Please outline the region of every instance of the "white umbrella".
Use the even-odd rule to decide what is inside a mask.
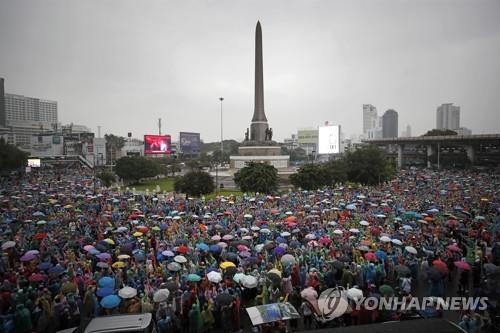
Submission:
[[[264,244],[259,244],[255,246],[255,251],[257,252],[261,252],[263,250],[264,246]]]
[[[244,218],[248,219],[252,219],[254,217],[250,214],[246,214],[245,213]]]
[[[13,241],[8,241],[2,244],[2,250],[7,250],[5,249],[11,248],[16,246],[16,243]]]
[[[124,254],[122,254],[118,256],[118,259],[121,260],[125,260],[130,258],[130,255]]]
[[[240,232],[243,233],[247,233],[250,231],[248,229],[243,227],[244,228],[240,228]]]
[[[391,242],[394,244],[398,245],[402,245],[402,242],[398,239],[391,239]]]
[[[381,238],[380,236],[380,241],[387,243],[392,241],[391,240],[390,237],[386,236],[382,236]]]
[[[286,215],[292,215],[294,214],[290,211],[285,212]]]
[[[343,234],[343,231],[339,229],[337,229],[333,231],[334,234],[341,235]]]
[[[288,237],[292,235],[288,232],[286,230],[284,233],[283,231],[280,235],[283,237]]]
[[[222,276],[220,272],[214,271],[212,271],[207,274],[207,277],[209,281],[214,283],[218,283],[222,281]]]
[[[370,223],[364,220],[363,220],[358,223],[363,226],[368,226],[369,224]]]
[[[127,286],[118,291],[118,294],[121,298],[126,299],[132,298],[136,296],[137,294],[137,290],[134,288]]]
[[[282,256],[281,261],[282,263],[286,265],[287,264],[295,264],[296,261],[294,256],[290,254],[286,254]]]
[[[179,263],[186,263],[187,261],[187,260],[184,256],[180,255],[178,255],[174,257],[174,261],[175,261]]]
[[[349,232],[354,233],[359,233],[360,232],[359,229],[353,228],[349,229]]]
[[[262,229],[261,228],[260,233],[266,234],[270,234],[272,232],[268,229]]]
[[[405,249],[408,252],[413,254],[417,254],[417,250],[414,247],[410,246],[406,246]]]
[[[253,231],[259,231],[260,229],[260,227],[256,226],[252,226],[251,229]]]
[[[162,302],[166,302],[168,299],[170,292],[168,289],[161,289],[157,291],[156,291],[153,296],[153,301],[158,303]]]
[[[306,234],[305,239],[310,240],[316,239],[316,235],[315,235],[311,233],[307,234],[307,236]]]
[[[240,283],[242,279],[246,276],[244,273],[237,273],[233,276],[233,280],[238,283]]]
[[[249,275],[246,275],[240,282],[245,288],[249,288],[249,289],[257,287],[258,283],[257,279],[253,276]]]
[[[348,298],[355,300],[357,300],[363,297],[363,291],[357,288],[351,288],[347,290],[347,294]]]

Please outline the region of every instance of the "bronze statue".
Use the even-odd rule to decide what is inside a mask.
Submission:
[[[245,141],[249,141],[249,128],[247,128],[245,134]]]

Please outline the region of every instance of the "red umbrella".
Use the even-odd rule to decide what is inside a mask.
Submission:
[[[455,220],[448,220],[447,223],[449,227],[456,227],[458,226],[458,222]]]
[[[332,240],[326,237],[322,237],[319,241],[320,244],[323,245],[328,245],[332,243]]]
[[[454,264],[457,268],[465,270],[470,270],[471,268],[469,264],[463,261],[455,261]]]
[[[27,279],[31,282],[39,282],[44,280],[44,275],[39,273],[34,273]]]
[[[149,230],[149,228],[145,226],[138,226],[136,229],[140,232],[142,232],[144,234],[148,232]]]
[[[182,245],[178,247],[177,252],[182,254],[186,254],[189,250],[189,249],[186,245]]]
[[[294,222],[298,219],[294,216],[288,216],[286,219],[287,222]]]
[[[432,261],[433,266],[440,271],[443,275],[447,275],[449,272],[448,268],[446,264],[446,263],[439,259]]]
[[[47,237],[49,235],[46,233],[38,233],[34,235],[34,238],[38,240],[41,240]]]
[[[450,245],[446,248],[449,250],[453,252],[459,252],[462,250],[455,244],[451,244],[453,245]]]
[[[379,235],[381,232],[379,228],[377,227],[371,227],[370,230],[371,234],[375,236]]]
[[[371,252],[368,252],[364,254],[365,259],[367,259],[369,261],[377,261],[377,257],[376,257],[375,253]]]

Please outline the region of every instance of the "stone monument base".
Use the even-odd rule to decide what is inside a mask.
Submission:
[[[247,162],[267,163],[273,166],[278,170],[283,169],[287,169],[289,166],[289,162],[290,156],[286,155],[281,155],[281,147],[277,146],[241,146],[238,151],[240,155],[234,156],[230,156],[230,169],[239,169],[244,168]]]

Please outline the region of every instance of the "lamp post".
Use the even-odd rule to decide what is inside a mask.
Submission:
[[[219,97],[220,103],[220,111],[221,115],[220,116],[220,123],[221,141],[221,153],[223,153],[223,112],[222,103],[224,99],[223,97]]]
[[[311,153],[312,161],[312,165],[314,165],[315,157],[315,155],[316,151],[314,150],[313,149]]]

